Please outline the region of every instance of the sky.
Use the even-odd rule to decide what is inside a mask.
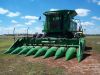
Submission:
[[[15,33],[19,33],[18,34],[22,33],[26,33],[28,28],[29,28],[29,33],[33,34],[34,33],[39,32],[37,33],[42,33],[43,25],[43,24],[45,20],[45,15],[44,17],[43,12],[47,11],[60,10],[66,9],[70,10],[74,10],[79,14],[74,18],[76,19],[80,19],[81,23],[82,27],[83,25],[84,33],[87,34],[100,34],[100,0],[0,0],[0,34],[12,34],[15,27]],[[39,18],[41,15],[41,20],[39,20]]]

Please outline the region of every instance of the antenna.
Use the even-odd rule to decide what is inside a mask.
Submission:
[[[14,41],[15,43],[15,26],[13,30]]]
[[[27,37],[28,39],[28,34],[29,26],[27,29]]]

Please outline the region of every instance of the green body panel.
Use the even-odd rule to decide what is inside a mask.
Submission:
[[[83,56],[85,48],[85,39],[84,38],[80,38],[79,46],[77,52],[77,57],[79,63],[83,58]]]
[[[83,57],[83,53],[80,48],[80,46],[77,51],[77,59],[79,63],[81,61]]]
[[[74,39],[61,38],[57,39],[58,38],[54,38],[50,37],[52,38],[43,38],[31,39],[33,38],[24,39],[26,42],[26,44],[28,40],[29,43],[27,44],[32,44],[34,46],[48,46],[46,45],[53,46],[72,46],[70,45],[77,46],[78,48],[79,43],[79,39],[76,38]]]
[[[35,57],[41,56],[45,54],[48,48],[49,47],[42,47],[42,48],[38,50],[34,56]]]
[[[54,58],[56,59],[61,57],[65,55],[66,50],[65,47],[59,47],[61,48],[57,48],[59,49],[57,50]]]
[[[57,50],[57,47],[51,47],[51,48],[47,50],[46,55],[45,53],[44,58],[47,58],[54,55]]]
[[[36,46],[36,47],[31,49],[27,52],[26,56],[33,55],[41,48],[40,46]]]
[[[67,49],[69,50],[66,51],[66,57],[65,55],[66,60],[68,60],[72,58],[75,54],[76,52],[76,48],[75,47],[71,47]]]
[[[82,45],[82,49],[85,50],[85,48],[86,42],[84,38],[81,38],[80,41]]]

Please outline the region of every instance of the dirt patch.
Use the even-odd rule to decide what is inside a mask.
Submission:
[[[74,58],[68,61],[66,61],[64,57],[62,58],[60,58],[56,60],[55,61],[53,57],[52,57],[44,59],[42,58],[44,57],[33,58],[32,56],[28,57],[25,58],[26,61],[33,62],[43,62],[47,65],[51,67],[60,67],[64,68],[67,75],[100,75],[100,55],[95,53],[96,52],[90,51],[92,52],[86,52],[84,58],[85,56],[84,60],[79,63],[78,62],[76,58]]]

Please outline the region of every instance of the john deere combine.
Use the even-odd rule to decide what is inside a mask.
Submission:
[[[17,40],[5,53],[5,54],[7,53],[20,55],[25,54],[25,56],[27,56],[31,55],[35,57],[42,56],[45,58],[47,58],[51,56],[54,56],[54,60],[55,59],[65,56],[65,59],[68,60],[74,57],[75,55],[77,58],[78,62],[80,62],[81,61],[83,57],[83,53],[85,48],[85,42],[82,29],[81,30],[81,26],[78,31],[77,28],[77,23],[74,18],[77,14],[74,10],[60,10],[56,11],[50,11],[44,12],[45,17],[46,16],[43,32],[45,33],[43,34],[34,34],[33,37],[24,37]]]

